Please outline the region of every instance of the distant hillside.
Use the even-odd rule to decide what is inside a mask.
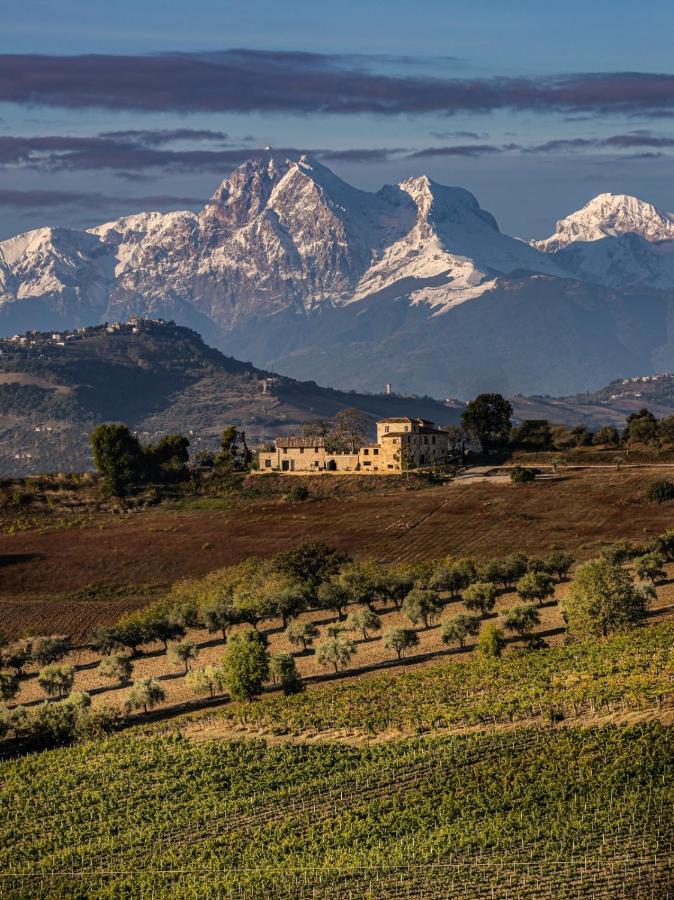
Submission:
[[[660,418],[674,414],[674,375],[660,374],[616,380],[598,391],[558,398],[543,396],[517,396],[511,399],[517,419],[547,419],[552,422],[569,425],[583,424],[591,428],[597,428],[607,424],[623,427],[627,416],[644,407],[648,408],[656,417]]]
[[[342,392],[266,372],[227,356],[207,346],[196,332],[172,323],[143,319],[115,326],[100,326],[59,333],[33,333],[0,341],[0,474],[15,475],[58,470],[81,470],[92,466],[87,434],[100,421],[125,421],[147,442],[173,430],[189,434],[192,451],[215,446],[224,426],[231,423],[245,429],[252,442],[295,430],[307,419],[332,416],[345,407],[356,406],[374,418],[397,415],[417,415],[444,425],[458,420],[460,407],[432,399]]]

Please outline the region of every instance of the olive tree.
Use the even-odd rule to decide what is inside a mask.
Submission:
[[[21,675],[24,667],[29,661],[31,657],[31,649],[30,642],[24,640],[16,642],[7,647],[3,647],[0,651],[0,665],[4,668],[13,669],[17,675]]]
[[[436,620],[442,609],[442,604],[437,591],[414,588],[407,596],[403,602],[402,610],[414,626],[422,621],[425,628],[429,628],[432,623]]]
[[[302,680],[297,670],[295,659],[290,653],[278,653],[271,656],[270,661],[270,674],[274,684],[279,684],[283,690],[284,694],[288,695],[300,692],[303,688]]]
[[[352,610],[347,618],[347,629],[353,631],[358,631],[362,633],[364,640],[369,640],[369,631],[376,631],[381,629],[381,621],[378,615],[367,606],[360,606]]]
[[[129,655],[119,652],[115,652],[103,658],[99,665],[99,673],[102,677],[117,681],[119,684],[124,685],[130,683],[133,669],[133,664]]]
[[[202,600],[199,607],[199,617],[210,634],[221,632],[223,642],[226,642],[229,629],[238,620],[232,605],[231,596],[213,593],[209,592]]]
[[[215,697],[216,693],[221,692],[225,686],[225,677],[222,669],[213,665],[203,668],[195,669],[187,673],[185,681],[189,689],[197,696],[204,696],[209,695],[211,699]]]
[[[530,633],[532,629],[540,623],[540,615],[535,605],[532,604],[516,605],[503,613],[503,625],[509,631],[516,632],[523,638]]]
[[[555,588],[555,582],[553,577],[545,571],[530,571],[523,576],[516,584],[516,590],[520,598],[526,602],[536,600],[541,606],[545,599],[554,596]]]
[[[476,579],[476,566],[474,561],[468,558],[452,560],[441,563],[434,573],[430,585],[432,589],[449,592],[451,598],[456,598],[460,592],[468,587]]]
[[[333,666],[335,673],[347,666],[356,652],[356,647],[353,641],[340,634],[335,637],[331,637],[326,638],[318,644],[316,651],[316,655],[319,665],[326,667]]]
[[[333,579],[322,583],[318,589],[317,594],[318,607],[336,612],[340,620],[345,618],[345,608],[351,601],[351,597],[347,588],[342,584]]]
[[[560,582],[565,579],[574,561],[573,555],[563,551],[555,551],[544,557],[542,561],[544,571],[556,577],[557,581]]]
[[[33,638],[31,642],[31,655],[34,660],[41,665],[47,665],[59,661],[72,649],[70,641],[67,637],[63,636],[49,635],[51,636],[41,636]]]
[[[317,627],[313,622],[304,622],[296,620],[290,623],[285,631],[286,638],[292,645],[301,646],[306,652],[320,632]]]
[[[0,700],[5,701],[13,700],[18,692],[19,686],[18,676],[12,672],[0,671]]]
[[[612,632],[641,622],[645,618],[648,602],[648,592],[635,584],[630,571],[605,559],[599,558],[588,562],[578,568],[562,605],[569,633],[578,636],[606,636]]]
[[[75,667],[71,665],[65,665],[51,664],[44,667],[40,672],[37,679],[40,686],[48,696],[56,696],[60,698],[67,696],[71,689],[74,682],[75,674]]]
[[[478,610],[483,617],[494,608],[496,600],[496,586],[490,582],[476,582],[471,585],[463,592],[462,597],[463,602],[468,610]]]
[[[168,649],[168,659],[175,665],[184,665],[184,675],[188,673],[191,661],[197,658],[199,652],[194,642],[186,640],[169,644]]]
[[[402,658],[405,652],[419,645],[419,637],[416,629],[402,628],[393,628],[388,630],[384,636],[383,642],[384,648],[393,650],[396,654],[398,659]]]
[[[638,577],[643,580],[648,580],[656,583],[666,578],[666,571],[664,567],[664,559],[659,553],[651,552],[638,557],[634,561],[634,570]]]
[[[147,641],[156,640],[161,642],[165,651],[168,650],[169,641],[175,641],[176,638],[184,637],[186,631],[184,625],[179,621],[174,621],[168,616],[161,616],[148,619],[146,623],[147,635]]]
[[[481,622],[480,617],[463,614],[459,614],[443,623],[442,627],[441,636],[443,643],[447,644],[457,641],[462,649],[465,645],[465,641],[468,636],[475,636],[479,633]]]
[[[493,623],[488,623],[482,631],[478,640],[477,646],[479,654],[485,658],[497,658],[501,656],[506,642],[502,631],[498,626]]]
[[[165,691],[155,678],[147,678],[135,682],[129,693],[125,706],[127,712],[133,709],[142,709],[146,713],[165,700]]]

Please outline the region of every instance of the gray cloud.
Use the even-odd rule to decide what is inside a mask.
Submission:
[[[131,206],[138,209],[159,208],[176,208],[202,206],[205,202],[202,198],[174,196],[165,194],[159,194],[137,197],[111,196],[96,192],[83,192],[60,190],[22,190],[0,189],[0,207],[4,206],[17,210],[37,210],[61,207],[91,208],[93,206],[100,208],[115,208]]]
[[[603,138],[578,138],[556,139],[525,148],[528,153],[548,153],[594,149],[611,149],[618,150],[642,147],[658,148],[662,149],[674,147],[674,137],[664,136],[657,136],[646,130],[641,130],[622,134],[618,134]]]
[[[456,130],[458,131],[437,131],[431,132],[432,136],[439,140],[455,139],[474,140],[484,140],[489,138],[489,133],[485,132],[480,133],[471,131]]]
[[[490,154],[498,154],[510,149],[515,149],[513,145],[500,146],[487,144],[469,144],[467,145],[439,146],[426,148],[410,153],[408,158],[417,159],[440,157],[475,157]]]
[[[269,151],[247,147],[211,149],[171,149],[161,145],[182,139],[185,132],[190,132],[190,139],[218,140],[221,132],[202,132],[186,129],[178,129],[173,131],[128,131],[106,132],[92,137],[72,137],[55,135],[28,137],[0,136],[0,166],[15,165],[47,171],[107,169],[116,172],[118,177],[131,181],[144,180],[148,170],[177,171],[211,171],[220,172],[258,155],[268,155]],[[324,149],[319,148],[309,151],[311,155],[328,162],[383,162],[394,156],[407,152],[402,148],[380,148]],[[295,148],[275,148],[273,152],[278,155],[297,156],[302,152]],[[204,134],[210,137],[195,137]]]
[[[224,141],[229,138],[226,132],[204,129],[178,128],[174,129],[143,130],[141,129],[104,132],[99,135],[100,138],[107,138],[117,141],[131,140],[148,147],[156,147],[180,141]]]
[[[71,108],[96,107],[112,109],[175,111],[265,111],[392,114],[434,112],[453,113],[463,111],[485,112],[504,108],[542,112],[583,113],[662,114],[674,111],[674,75],[659,73],[612,72],[536,77],[450,78],[387,74],[375,71],[377,57],[349,57],[311,53],[232,49],[214,53],[181,53],[141,56],[88,55],[84,56],[0,55],[0,101]]]

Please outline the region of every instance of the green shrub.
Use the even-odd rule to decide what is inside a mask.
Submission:
[[[516,466],[511,469],[510,477],[512,483],[530,483],[534,481],[536,476],[536,471],[532,468],[520,466]]]
[[[666,479],[662,479],[654,482],[649,486],[647,494],[648,499],[655,502],[662,503],[670,501],[674,498],[674,483]]]
[[[306,485],[298,484],[292,486],[287,493],[286,498],[292,502],[301,502],[306,500],[310,497],[310,493]]]

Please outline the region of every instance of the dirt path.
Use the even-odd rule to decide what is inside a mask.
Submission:
[[[234,726],[224,720],[215,719],[188,723],[179,729],[183,736],[194,742],[217,740],[261,739],[270,744],[290,743],[295,744],[337,743],[355,746],[378,744],[406,738],[419,737],[417,732],[394,731],[371,734],[352,729],[339,729],[317,732],[309,731],[292,734],[277,734],[266,728],[248,728],[242,725]],[[653,707],[647,709],[579,716],[567,718],[553,727],[560,728],[592,727],[610,724],[631,725],[658,719],[663,725],[674,725],[674,707]],[[436,729],[423,735],[427,737],[451,736],[484,732],[502,732],[549,724],[542,716],[510,722],[490,725],[457,726]]]

